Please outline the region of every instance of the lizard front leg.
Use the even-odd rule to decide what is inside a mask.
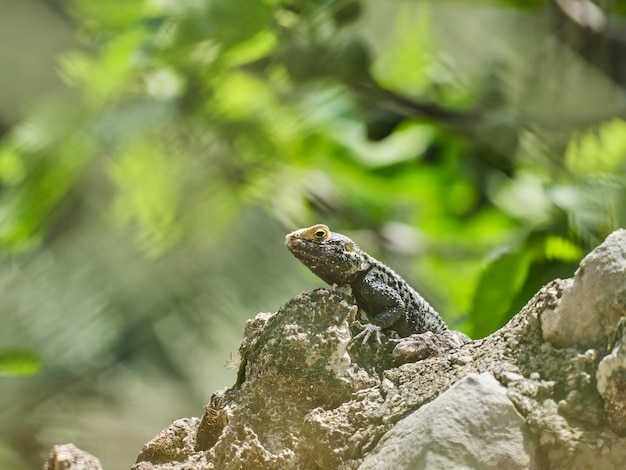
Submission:
[[[405,304],[398,292],[380,279],[375,270],[370,270],[364,277],[356,282],[352,285],[354,294],[356,298],[358,306],[365,312],[371,323],[366,324],[364,330],[353,338],[355,340],[363,337],[363,344],[367,343],[372,334],[374,334],[378,343],[381,344],[380,335],[381,329],[389,327],[399,320],[405,313]]]

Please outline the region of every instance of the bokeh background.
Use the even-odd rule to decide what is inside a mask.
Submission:
[[[234,384],[244,322],[260,311],[274,311],[294,295],[323,284],[288,254],[282,243],[287,231],[321,222],[355,239],[363,248],[401,273],[440,311],[450,325],[480,339],[504,324],[543,284],[556,277],[571,277],[581,257],[626,220],[626,8],[621,2],[574,0],[464,0],[0,0],[0,469],[40,469],[52,444],[71,442],[99,457],[107,469],[129,468],[143,444],[178,417],[199,416],[213,391]]]

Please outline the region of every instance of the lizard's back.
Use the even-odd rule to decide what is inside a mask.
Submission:
[[[393,325],[402,336],[416,333],[422,333],[428,331],[439,334],[449,331],[443,320],[430,304],[414,289],[401,277],[390,268],[374,258],[366,254],[367,260],[372,266],[371,270],[375,270],[375,275],[380,278],[380,281],[394,289],[401,296],[406,308],[402,325]]]

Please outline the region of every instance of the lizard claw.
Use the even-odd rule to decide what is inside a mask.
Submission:
[[[354,341],[363,337],[362,344],[366,344],[372,334],[375,334],[376,341],[379,345],[382,344],[380,336],[381,327],[372,323],[368,323],[364,325],[363,331],[362,331],[352,338]]]

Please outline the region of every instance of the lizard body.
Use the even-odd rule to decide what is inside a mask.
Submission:
[[[442,334],[450,331],[440,316],[426,300],[421,296],[403,279],[390,268],[366,253],[353,241],[342,234],[331,232],[326,225],[320,224],[297,230],[286,236],[285,243],[290,252],[315,274],[330,285],[350,285],[358,306],[365,314],[370,322],[355,338],[363,337],[364,344],[373,333],[380,344],[380,329],[391,329],[396,331],[403,337],[416,333],[432,332],[436,334]]]

